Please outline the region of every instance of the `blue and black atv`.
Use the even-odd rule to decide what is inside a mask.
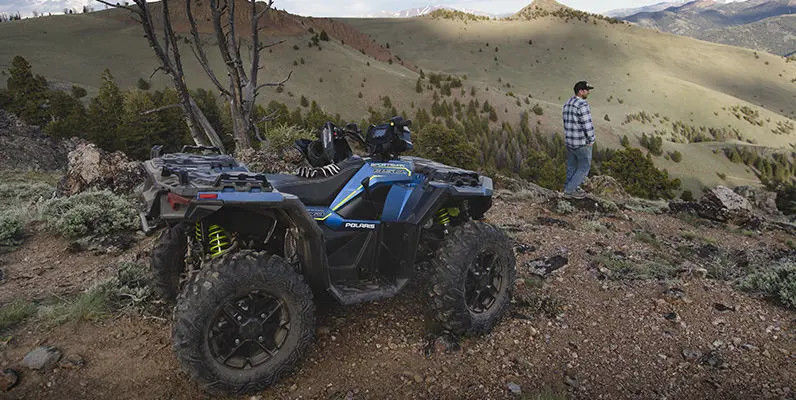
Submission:
[[[442,327],[460,336],[489,333],[509,305],[515,276],[515,259],[509,238],[497,227],[480,221],[492,204],[492,180],[473,172],[418,158],[399,155],[411,149],[410,122],[396,117],[387,124],[370,127],[363,139],[355,124],[340,128],[327,122],[317,140],[301,140],[296,144],[309,163],[295,175],[254,173],[231,157],[203,148],[184,149],[181,153],[162,155],[154,148],[152,159],[144,163],[147,174],[144,196],[146,210],[141,215],[145,232],[163,224],[167,226],[153,252],[152,264],[156,286],[165,301],[175,302],[173,344],[178,360],[194,380],[211,392],[248,393],[264,389],[291,370],[312,343],[315,330],[315,299],[333,299],[346,306],[396,296],[415,275],[417,261],[426,260],[434,267],[428,287],[430,313]],[[347,139],[357,139],[370,155],[364,158],[354,155]]]

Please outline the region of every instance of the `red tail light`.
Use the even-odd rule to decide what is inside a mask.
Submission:
[[[212,193],[201,193],[203,194],[199,194],[199,199],[216,199],[218,198],[218,194]]]

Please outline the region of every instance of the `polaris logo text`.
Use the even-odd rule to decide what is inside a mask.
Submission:
[[[361,229],[375,229],[376,225],[375,224],[363,223],[346,223],[345,226],[346,228]]]

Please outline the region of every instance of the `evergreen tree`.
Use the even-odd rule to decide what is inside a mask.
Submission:
[[[89,140],[106,150],[114,150],[119,149],[119,129],[122,123],[124,115],[124,98],[112,75],[107,68],[102,75],[102,83],[97,96],[90,101],[88,109],[89,124],[88,125],[89,130],[88,134]]]
[[[7,82],[6,95],[7,109],[21,118],[29,124],[44,126],[49,120],[49,116],[47,110],[47,98],[48,92],[46,79],[40,75],[34,75],[31,66],[26,59],[20,56],[16,56],[12,61]]]

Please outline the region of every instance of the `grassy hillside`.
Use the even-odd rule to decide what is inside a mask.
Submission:
[[[301,95],[316,101],[328,112],[356,121],[366,117],[368,108],[381,105],[380,96],[389,96],[396,108],[412,116],[418,108],[430,109],[436,93],[440,102],[467,104],[471,100],[488,101],[495,109],[498,118],[491,125],[495,135],[510,136],[499,143],[508,144],[513,133],[500,131],[502,122],[517,126],[522,112],[530,113],[530,124],[546,135],[561,131],[560,107],[570,96],[574,82],[585,78],[597,87],[590,98],[601,144],[617,148],[621,137],[627,135],[635,147],[643,133],[662,136],[664,153],[680,151],[684,159],[679,163],[655,156],[655,163],[684,181],[684,188],[693,189],[721,183],[735,185],[757,183],[752,170],[741,164],[733,164],[717,148],[739,145],[789,150],[796,145],[796,131],[787,128],[774,133],[778,126],[792,126],[796,113],[796,63],[767,54],[675,36],[602,20],[582,20],[552,16],[529,19],[479,21],[428,17],[405,19],[337,19],[369,36],[394,56],[394,62],[380,62],[335,36],[318,47],[307,47],[312,34],[306,31],[273,32],[269,39],[286,39],[286,43],[263,55],[264,74],[278,80],[292,70],[293,77],[282,92],[265,92],[259,102],[277,100],[298,108]],[[101,71],[108,67],[122,86],[134,86],[139,77],[148,79],[156,64],[139,28],[121,11],[113,10],[89,14],[47,17],[0,24],[0,67],[8,64],[13,56],[22,55],[32,63],[36,71],[52,81],[85,86],[92,95],[100,82]],[[422,81],[423,93],[415,91],[419,72],[457,75],[464,85],[445,96],[439,89],[429,90],[428,78]],[[212,87],[185,44],[183,51],[189,87]],[[154,88],[169,84],[163,75],[153,78]],[[220,60],[211,49],[211,62],[220,70]],[[414,68],[400,66],[401,60]]]

